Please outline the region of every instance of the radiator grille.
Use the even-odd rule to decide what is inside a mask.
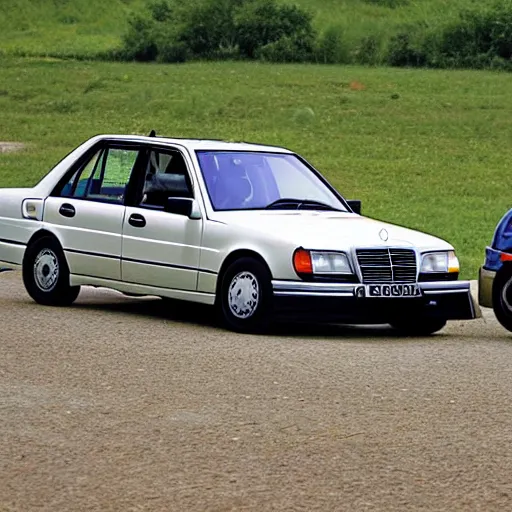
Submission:
[[[356,255],[361,271],[364,283],[409,283],[416,282],[417,278],[417,273],[416,256],[414,251],[409,249],[391,249],[356,249]]]

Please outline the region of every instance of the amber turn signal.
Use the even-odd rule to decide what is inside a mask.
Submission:
[[[295,270],[298,274],[313,274],[313,269],[312,262],[310,252],[304,249],[298,249],[294,252],[293,259],[293,263]]]

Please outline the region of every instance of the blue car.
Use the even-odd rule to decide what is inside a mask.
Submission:
[[[492,308],[498,320],[504,328],[512,332],[512,208],[504,216],[497,225],[491,245],[486,248],[484,265],[479,269],[479,304],[484,307]]]

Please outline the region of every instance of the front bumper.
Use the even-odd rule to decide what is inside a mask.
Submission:
[[[292,317],[306,320],[333,321],[356,323],[389,323],[390,319],[412,315],[418,315],[449,320],[470,320],[481,316],[480,310],[472,295],[469,281],[431,282],[418,283],[421,291],[421,296],[415,297],[378,298],[356,297],[356,291],[362,284],[306,282],[273,280],[272,284],[274,297],[274,311],[277,316]]]
[[[479,268],[478,291],[478,301],[480,306],[491,308],[493,307],[493,302],[492,293],[494,281],[497,273],[496,271],[490,270],[483,267]]]

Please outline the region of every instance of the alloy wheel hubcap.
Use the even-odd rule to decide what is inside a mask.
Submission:
[[[251,272],[244,271],[237,274],[232,280],[229,287],[228,296],[228,303],[231,313],[238,318],[242,319],[246,319],[253,315],[259,303],[260,292],[257,278]]]
[[[49,249],[42,249],[36,258],[33,269],[35,281],[37,285],[42,291],[47,292],[51,291],[56,286],[59,275],[59,265],[57,257],[53,251]]]

